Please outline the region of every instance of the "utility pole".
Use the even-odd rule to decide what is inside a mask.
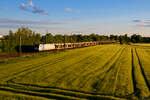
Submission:
[[[74,44],[73,38],[73,34],[71,32],[71,42],[73,45],[72,45],[74,49]]]
[[[64,33],[64,49],[66,49],[66,37]]]
[[[47,40],[48,28],[46,31],[46,43],[47,45]]]
[[[19,36],[19,56],[21,56],[22,51],[21,44],[22,46],[21,39],[21,33]]]
[[[44,44],[47,44],[47,34],[45,37],[46,39],[46,43]]]

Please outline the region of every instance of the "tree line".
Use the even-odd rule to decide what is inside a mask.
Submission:
[[[8,35],[4,36],[0,43],[1,44],[0,47],[2,50],[2,52],[12,53],[13,52],[17,52],[19,45],[26,46],[33,46],[37,44],[44,43],[42,44],[51,43],[67,43],[84,42],[99,41],[118,40],[120,41],[120,44],[128,43],[132,42],[134,43],[145,42],[149,43],[150,42],[150,38],[148,37],[144,37],[135,34],[130,37],[127,36],[127,34],[119,36],[117,35],[110,35],[110,36],[95,34],[94,33],[87,35],[78,34],[66,35],[58,34],[54,35],[50,33],[46,33],[46,35],[41,35],[40,33],[36,33],[30,29],[29,28],[21,27],[23,28],[19,28],[16,32],[14,32],[10,30]]]
[[[66,35],[59,34],[53,35],[50,33],[46,33],[46,35],[41,35],[40,33],[36,33],[33,31],[31,29],[22,27],[23,28],[19,28],[16,32],[14,32],[10,30],[8,35],[4,36],[4,37],[1,41],[1,46],[0,46],[3,52],[11,53],[13,52],[17,52],[17,51],[19,47],[19,45],[26,46],[33,46],[37,44],[44,43],[42,44],[51,43],[69,43],[82,42],[99,41],[103,41],[111,39],[112,40],[117,40],[118,37],[116,36],[112,36],[110,39],[108,36],[95,34],[85,35],[78,34]]]
[[[119,38],[120,44],[124,44],[133,43],[150,43],[150,37],[143,37],[140,35],[134,34],[131,36],[130,37],[126,34],[124,35],[119,36]]]

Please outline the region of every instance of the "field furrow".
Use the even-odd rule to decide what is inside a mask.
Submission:
[[[150,63],[149,58],[150,60],[150,55],[147,49],[146,50],[141,48],[137,48],[139,49],[136,49],[137,55],[138,53],[138,58],[139,58],[142,70],[145,77],[147,81],[147,84],[150,90]]]
[[[150,96],[149,88],[148,88],[145,77],[143,75],[139,61],[138,57],[136,53],[135,48],[132,49],[132,54],[133,68],[133,77],[134,89],[136,93],[137,96],[141,99],[143,99]]]
[[[52,98],[59,100],[57,99],[64,100],[76,100],[81,99],[79,100],[83,99],[82,100],[88,99],[93,100],[97,99],[104,100],[102,99],[107,100],[118,100],[123,99],[121,100],[125,100],[127,99],[114,97],[112,96],[102,95],[96,94],[85,92],[72,90],[59,88],[40,86],[36,86],[36,84],[34,87],[30,85],[31,86],[25,87],[27,88],[23,87],[27,84],[22,85],[18,84],[9,84],[5,85],[1,85],[0,89],[4,91],[6,91],[16,93],[27,95],[30,95],[36,97],[41,97],[53,99]]]
[[[119,66],[120,68],[120,63],[117,63],[120,58],[122,55],[124,51],[124,49],[122,50],[121,51],[117,56],[116,54],[116,58],[112,60],[112,65],[109,65],[110,67],[111,68],[104,73],[104,77],[101,79],[97,81],[98,82],[94,84],[97,85],[97,92],[99,92],[105,94],[114,95],[115,83],[117,79],[116,79],[118,76],[118,71],[120,70]]]
[[[123,54],[122,55],[122,56],[118,62],[120,63],[120,69],[119,71],[116,79],[118,79],[114,82],[116,82],[115,85],[116,83],[115,87],[116,85],[115,92],[114,90],[115,95],[120,96],[126,96],[131,94],[134,93],[134,89],[132,79],[132,65],[131,52],[131,48],[126,48]]]

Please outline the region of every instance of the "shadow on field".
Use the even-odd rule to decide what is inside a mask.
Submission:
[[[61,100],[72,100],[74,98],[78,99],[76,98],[80,99],[79,98],[91,100],[115,100],[116,97],[118,100],[118,97],[108,96],[110,95],[105,95],[94,93],[89,93],[81,91],[73,90],[66,89],[55,87],[42,86],[31,84],[27,84],[17,83],[16,85],[12,85],[16,83],[1,85],[3,84],[0,85],[1,86],[3,87],[0,87],[0,90],[7,91],[15,93],[19,93],[27,95],[36,96],[54,99]],[[29,86],[32,86],[30,89]],[[39,89],[40,88],[42,89]]]
[[[136,49],[135,48],[135,52],[137,56],[140,67],[141,71],[145,81],[147,86],[149,89],[150,91],[150,86],[148,81],[144,72],[143,66],[142,65],[138,54]]]
[[[2,88],[0,86],[0,90],[7,91],[15,93],[17,93],[21,94],[19,93],[27,95],[36,96],[48,98],[51,98],[59,100],[66,100],[66,98],[64,97],[60,97],[56,95],[57,96],[52,95],[42,94],[30,92],[26,92],[22,90],[16,90],[12,89]],[[67,99],[68,99],[68,98],[67,97]]]
[[[137,83],[135,78],[134,71],[135,70],[134,67],[134,61],[133,63],[134,59],[133,54],[133,49],[131,50],[132,60],[132,74],[133,86],[135,93],[135,94],[139,99],[140,97],[139,98],[140,91],[136,86]]]

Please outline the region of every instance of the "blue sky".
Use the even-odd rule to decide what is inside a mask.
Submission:
[[[55,34],[60,33],[64,34],[79,33],[85,34],[94,33],[109,35],[112,34],[123,34],[128,33],[129,35],[135,33],[137,33],[146,36],[150,36],[150,8],[149,3],[150,5],[150,0],[1,0],[0,5],[0,34],[3,34],[8,33],[8,30],[14,30],[14,31],[19,27],[23,26],[28,27],[37,32],[44,33],[47,31]]]

